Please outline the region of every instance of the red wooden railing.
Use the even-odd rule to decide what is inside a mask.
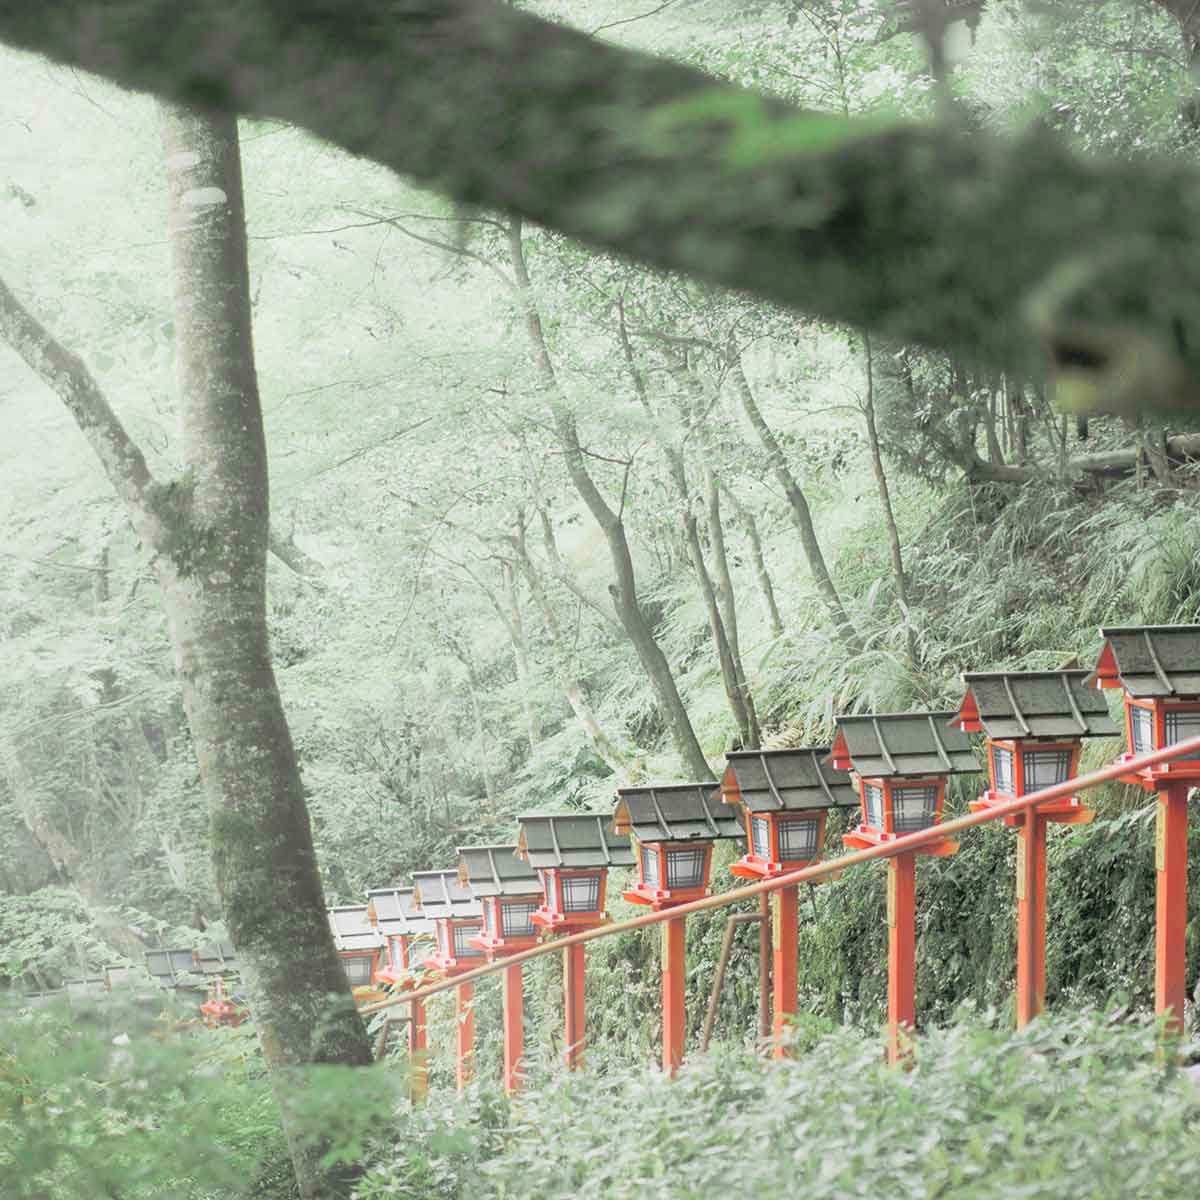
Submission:
[[[476,980],[506,971],[506,996],[521,989],[512,983],[522,964],[545,955],[566,952],[568,965],[582,954],[586,942],[653,925],[663,925],[663,1065],[672,1073],[682,1060],[684,1047],[683,936],[687,916],[763,896],[771,896],[774,931],[774,1031],[781,1032],[796,1009],[797,886],[829,879],[850,867],[877,860],[889,860],[889,1058],[903,1058],[911,1038],[915,915],[912,881],[915,856],[977,825],[1008,818],[1024,819],[1041,805],[1112,781],[1142,775],[1158,792],[1156,947],[1156,1007],[1168,1032],[1181,1033],[1185,998],[1184,962],[1187,888],[1187,796],[1197,779],[1180,774],[1151,779],[1148,769],[1177,759],[1200,758],[1200,736],[1143,755],[1125,756],[1113,764],[1016,799],[967,814],[890,841],[731,890],[557,938],[455,976],[436,981],[363,1008],[364,1016],[407,1005],[414,1053],[414,1095],[424,1094],[425,1000],[451,989],[458,989],[459,1009],[464,1010]],[[1018,958],[1018,1020],[1023,1023],[1041,1012],[1044,988],[1045,886],[1044,856],[1028,851],[1018,855]],[[573,971],[566,971],[567,1061],[573,1067],[582,1061],[582,995],[571,995]],[[461,1010],[457,1050],[460,1086],[469,1076],[469,1047],[463,1029],[474,1022]],[[519,1052],[506,1038],[505,1086],[511,1091],[520,1085]],[[1042,823],[1023,819],[1021,832],[1027,837]],[[377,1043],[381,1053],[387,1041],[387,1019]],[[520,1019],[509,1014],[505,1022],[507,1035]]]

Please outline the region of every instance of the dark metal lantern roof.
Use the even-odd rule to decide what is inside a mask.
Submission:
[[[327,910],[330,927],[334,937],[336,947],[339,952],[370,951],[379,948],[383,943],[382,935],[370,922],[366,905],[354,905],[352,906],[338,906]]]
[[[835,757],[844,749],[854,769],[861,777],[929,777],[978,772],[980,768],[965,733],[949,724],[958,716],[954,711],[930,711],[899,714],[860,715],[840,715],[836,717],[838,736],[834,748]]]
[[[737,814],[715,796],[719,786],[714,780],[700,783],[619,789],[613,827],[616,832],[630,831],[640,843],[670,842],[736,838],[744,837],[744,830]]]
[[[197,950],[194,957],[196,967],[204,974],[222,974],[238,972],[238,965],[234,948],[230,942],[216,942],[201,945]]]
[[[959,723],[968,723],[973,715],[989,738],[1087,737],[1119,735],[1119,729],[1112,720],[1103,697],[1084,685],[1089,673],[1081,669],[1047,672],[993,672],[963,673],[962,678],[968,690],[958,717]],[[974,714],[969,711],[973,702]]]
[[[447,918],[476,918],[482,915],[481,905],[470,889],[459,881],[457,870],[418,872],[413,873],[414,893],[423,917],[432,920]]]
[[[858,808],[859,800],[847,771],[834,767],[825,761],[830,753],[829,748],[797,748],[793,749],[739,751],[727,754],[727,766],[719,793],[727,803],[741,802],[749,812],[759,813],[837,808]]]
[[[460,882],[466,883],[476,897],[541,895],[542,891],[541,881],[535,869],[518,857],[516,845],[465,847],[458,848],[460,859],[459,876]]]
[[[182,984],[195,985],[198,981],[193,952],[190,948],[168,948],[164,949],[147,950],[144,954],[147,969],[156,982],[165,987],[173,987]]]
[[[383,936],[413,935],[426,934],[432,931],[432,924],[417,905],[413,887],[405,888],[382,888],[367,890],[368,908],[374,910],[377,927]]]
[[[534,869],[584,869],[633,866],[634,858],[627,835],[612,832],[608,816],[592,813],[544,814],[520,815],[518,819],[520,832],[516,852]]]
[[[1105,641],[1095,672],[1087,680],[1088,684],[1103,686],[1117,681],[1132,696],[1138,698],[1184,697],[1191,698],[1200,696],[1200,625],[1102,628],[1100,632]]]

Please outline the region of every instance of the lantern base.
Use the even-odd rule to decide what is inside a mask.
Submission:
[[[1122,775],[1119,781],[1140,786],[1148,792],[1155,792],[1169,783],[1178,783],[1193,787],[1200,787],[1200,760],[1181,760],[1163,763]],[[1128,752],[1118,757],[1117,762],[1128,762],[1139,756]]]
[[[486,960],[482,954],[467,959],[433,956],[426,960],[426,966],[443,974],[448,977],[452,977],[472,971],[483,965]]]
[[[811,859],[777,862],[765,860],[752,854],[748,854],[730,866],[729,871],[734,877],[753,880],[773,878],[817,864],[821,859],[820,855]]]
[[[860,825],[855,829],[843,836],[843,843],[850,849],[867,849],[881,845],[892,845],[903,842],[908,835],[882,833],[871,827]],[[955,854],[959,848],[959,843],[948,838],[914,848],[909,853],[918,855],[947,856]]]
[[[201,1005],[200,1010],[205,1024],[211,1027],[226,1025],[235,1027],[241,1024],[248,1016],[248,1012],[245,1006],[228,1001],[213,999]]]
[[[532,922],[547,932],[562,933],[570,933],[609,923],[611,919],[606,911],[596,911],[572,913],[565,913],[549,909],[543,906],[534,913],[531,918]]]
[[[671,890],[653,889],[641,884],[634,888],[623,892],[621,897],[628,902],[650,907],[655,912],[705,897],[708,893],[706,887],[691,888]]]
[[[530,936],[495,938],[485,935],[475,937],[470,939],[470,943],[483,951],[489,963],[509,955],[514,954],[537,945],[541,940],[538,934]]]
[[[1095,812],[1084,804],[1077,795],[1059,798],[1038,806],[1037,811],[1039,816],[1053,823],[1073,825],[1089,824],[1094,820]],[[969,802],[969,810],[973,812],[983,811],[1012,802],[1016,797],[990,789],[976,800]],[[1013,814],[1004,818],[1004,823],[1010,827],[1019,828],[1025,824],[1025,814]]]

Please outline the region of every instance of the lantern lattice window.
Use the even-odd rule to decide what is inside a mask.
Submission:
[[[752,848],[754,854],[765,860],[772,858],[770,847],[770,821],[764,817],[752,817],[751,822]]]
[[[1200,735],[1200,711],[1189,710],[1173,711],[1168,709],[1165,714],[1165,741],[1169,745]]]
[[[1026,750],[1023,755],[1024,788],[1026,793],[1050,786],[1065,781],[1070,775],[1073,755],[1070,749],[1057,749],[1053,750]]]
[[[454,958],[460,958],[481,956],[483,951],[471,944],[470,939],[480,932],[479,927],[474,925],[456,925],[453,930]]]
[[[817,817],[800,817],[791,819],[780,819],[778,823],[780,850],[780,858],[787,861],[812,859],[819,850],[818,839],[821,823]]]
[[[667,850],[667,887],[672,890],[685,888],[702,887],[705,882],[705,872],[707,853],[706,849],[687,848],[678,850],[672,849]]]
[[[533,937],[537,931],[532,921],[533,914],[539,906],[537,901],[508,902],[501,906],[501,915],[502,935],[506,937]]]
[[[345,957],[342,961],[346,976],[351,986],[364,986],[371,982],[373,958],[367,955],[357,955],[352,957]]]
[[[1146,753],[1154,750],[1154,716],[1152,710],[1138,706],[1131,706],[1130,712],[1131,735],[1133,744],[1133,748],[1136,753]]]
[[[639,850],[642,874],[642,881],[648,886],[656,887],[660,886],[659,856],[657,846],[641,846]]]
[[[999,746],[991,746],[994,785],[996,791],[1008,795],[1015,795],[1014,756],[1010,749]]]
[[[864,799],[866,819],[867,824],[878,829],[883,829],[883,790],[880,786],[867,783],[864,787]]]
[[[924,829],[933,824],[936,816],[937,789],[934,785],[920,787],[897,787],[892,790],[893,812],[893,828],[896,833],[908,833]]]
[[[560,881],[562,896],[562,911],[566,913],[589,912],[599,907],[601,878],[600,872],[592,874],[561,877]]]

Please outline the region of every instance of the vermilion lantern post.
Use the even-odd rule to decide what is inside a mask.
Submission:
[[[371,922],[367,905],[336,906],[328,910],[328,917],[336,948],[357,1004],[376,1003],[386,995],[374,982],[382,957],[385,944],[382,936]]]
[[[539,941],[540,928],[532,920],[542,901],[541,881],[536,871],[516,856],[517,845],[460,848],[460,882],[465,882],[482,904],[483,919],[481,931],[473,940],[490,962],[534,945]],[[523,1082],[521,1060],[523,1053],[523,990],[522,967],[518,964],[506,969],[503,980],[504,1090],[511,1095]]]
[[[427,961],[428,967],[450,975],[463,974],[479,965],[484,953],[473,941],[482,928],[482,914],[479,901],[459,879],[457,870],[413,873],[414,896],[422,914],[433,922],[436,938],[435,949]],[[473,984],[467,981],[456,988],[456,1082],[460,1094],[472,1078],[474,1061],[474,1029]]]
[[[1087,671],[1077,670],[1045,672],[964,673],[962,678],[968,689],[956,721],[962,732],[985,732],[990,788],[969,807],[977,812],[1068,780],[1077,774],[1082,737],[1113,736],[1118,732],[1102,699],[1085,686]],[[1025,1025],[1043,1010],[1045,1001],[1046,823],[1084,824],[1095,815],[1076,796],[1061,797],[1020,816],[1006,818],[1006,823],[1018,828],[1016,881],[1018,930],[1016,1010],[1018,1026]]]
[[[862,822],[843,838],[848,847],[860,849],[897,840],[941,822],[946,778],[951,774],[976,773],[979,769],[966,736],[950,724],[956,714],[942,711],[879,715],[837,716],[837,733],[830,759],[832,766],[854,771],[862,809]],[[917,854],[948,855],[957,852],[958,844],[947,838],[889,859],[887,910],[889,954],[888,1023],[888,1058],[893,1064],[908,1056],[915,1022],[915,866]]]
[[[385,961],[375,975],[375,981],[393,989],[409,990],[418,985],[422,977],[424,964],[432,952],[432,923],[421,913],[412,887],[372,889],[368,891],[368,915],[386,941]],[[426,1094],[428,1075],[427,1022],[424,1000],[411,1003],[408,1036],[411,1076],[411,1094],[414,1100],[422,1100]]]
[[[1200,625],[1102,628],[1104,643],[1095,671],[1088,681],[1101,688],[1123,688],[1126,734],[1131,756],[1168,746],[1200,734]],[[1157,794],[1156,881],[1156,1011],[1165,1018],[1167,1031],[1182,1034],[1186,994],[1185,949],[1187,919],[1187,875],[1188,799],[1191,789],[1200,785],[1200,761],[1184,758],[1130,773],[1126,780]]]
[[[716,798],[717,782],[620,789],[613,824],[615,834],[631,833],[637,862],[637,879],[633,887],[623,893],[625,900],[660,910],[707,895],[714,840],[743,837],[741,822]],[[686,917],[665,921],[662,926],[663,1070],[673,1075],[683,1059],[686,1031],[685,1027]]]
[[[719,791],[723,802],[741,807],[749,852],[729,869],[735,876],[747,879],[770,878],[811,865],[820,859],[825,837],[826,814],[832,809],[855,809],[860,804],[848,772],[822,761],[829,756],[829,747],[731,752]],[[771,894],[771,929],[762,928],[760,936],[771,936],[774,1055],[781,1058],[786,1053],[782,1033],[795,1018],[797,1007],[798,885],[779,889]],[[766,977],[759,984],[766,990]]]
[[[542,884],[542,901],[531,920],[548,933],[572,933],[609,921],[605,906],[608,869],[632,866],[633,858],[628,839],[611,832],[606,818],[598,814],[571,813],[567,814],[530,814],[517,817],[520,831],[516,853],[537,871]],[[564,952],[565,1061],[569,1070],[581,1066],[585,1041],[585,945],[579,944],[567,948]]]

